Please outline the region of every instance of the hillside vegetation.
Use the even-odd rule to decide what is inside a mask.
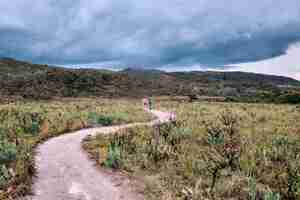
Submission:
[[[159,125],[151,129],[147,127],[132,128],[109,136],[100,135],[87,139],[82,145],[100,165],[125,170],[133,176],[144,182],[146,198],[148,200],[233,200],[300,200],[300,194],[300,107],[287,105],[226,103],[185,103],[163,102],[159,107],[168,111],[174,111],[177,115],[177,120],[169,124]]]
[[[140,105],[140,101],[128,100],[87,99],[86,99],[60,99],[53,101],[20,102],[4,105],[0,105],[0,193],[0,199],[15,199],[19,196],[26,194],[30,191],[31,181],[32,176],[35,172],[33,155],[34,147],[39,143],[51,137],[70,132],[95,125],[100,126],[104,126],[134,122],[139,121],[149,121],[152,117],[144,112]]]
[[[4,99],[22,98],[29,99],[47,99],[55,97],[84,97],[88,96],[109,97],[133,97],[169,95],[170,96],[187,96],[192,100],[197,100],[200,96],[219,97],[224,97],[224,100],[229,101],[258,102],[296,103],[300,102],[300,82],[290,78],[277,76],[238,72],[177,72],[169,73],[157,70],[126,69],[120,72],[116,72],[105,70],[81,69],[72,69],[27,63],[6,58],[0,60],[0,96]]]
[[[140,100],[133,100],[145,96],[165,96],[158,99],[165,99],[158,108],[176,112],[178,120],[171,124],[158,126],[153,129],[144,127],[129,130],[113,136],[99,136],[87,139],[84,146],[97,161],[106,166],[125,170],[138,177],[143,177],[146,184],[146,195],[148,199],[252,199],[285,199],[298,200],[300,195],[299,132],[300,111],[297,105],[248,104],[244,102],[286,103],[295,104],[300,103],[300,82],[290,78],[239,72],[177,72],[169,73],[157,70],[127,69],[117,72],[106,70],[82,69],[73,69],[29,63],[6,58],[0,61],[0,199],[11,198],[27,193],[30,189],[32,175],[34,174],[33,150],[36,145],[50,137],[95,125],[108,125],[150,120],[149,116],[141,109]],[[228,102],[226,103],[216,103],[198,102],[203,100]],[[118,97],[127,97],[126,101]],[[168,99],[178,100],[182,103]]]

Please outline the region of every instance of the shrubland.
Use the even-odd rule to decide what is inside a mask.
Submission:
[[[29,192],[32,178],[35,172],[34,159],[34,149],[36,145],[51,137],[70,132],[80,129],[95,126],[106,126],[141,121],[148,121],[151,117],[141,109],[140,101],[130,100],[92,99],[59,99],[51,101],[18,102],[0,105],[0,195],[0,199],[15,198]]]
[[[121,71],[115,71],[91,69],[75,69],[35,64],[8,58],[0,58],[0,101],[12,101],[12,99],[52,99],[56,97],[129,97],[134,98],[154,95],[155,96],[189,96],[192,100],[203,99],[203,97],[212,97],[216,100],[242,102],[300,103],[300,82],[291,78],[285,77],[251,73],[239,72],[196,71],[186,72],[167,72],[158,70],[134,68],[125,69]]]
[[[300,199],[300,111],[299,106],[293,105],[256,104],[236,103],[209,103],[203,102],[183,103],[163,101],[156,103],[160,109],[177,113],[177,122],[159,125],[152,128],[146,127],[137,127],[121,131],[113,135],[100,135],[87,139],[82,145],[100,165],[126,171],[136,178],[144,181],[146,199],[180,200],[201,199],[228,199],[296,200]]]

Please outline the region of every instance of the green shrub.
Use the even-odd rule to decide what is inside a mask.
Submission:
[[[250,177],[248,184],[249,186],[249,192],[248,197],[249,195],[249,200],[256,200],[257,193],[257,189],[256,186],[257,188],[257,183],[255,178],[254,177]]]
[[[116,169],[120,168],[121,164],[121,158],[120,147],[116,144],[117,143],[111,142],[109,146],[107,159],[104,161],[104,165],[107,167]]]
[[[264,199],[265,200],[280,200],[281,198],[280,199],[280,194],[272,192],[267,192],[266,194],[265,192]]]
[[[104,126],[109,126],[113,124],[113,118],[108,116],[100,115],[99,115],[97,119],[97,123],[100,124]]]
[[[0,141],[0,163],[1,165],[6,164],[16,159],[17,153],[17,149],[16,145],[11,143],[4,139]]]
[[[277,136],[272,139],[271,147],[267,150],[267,156],[270,161],[274,162],[274,165],[280,165],[284,166],[283,170],[282,170],[285,175],[283,180],[277,182],[283,184],[285,189],[281,191],[283,198],[294,199],[300,199],[300,160],[299,162],[300,156],[300,143],[299,139],[293,139],[286,136]]]
[[[220,114],[215,123],[210,124],[206,125],[207,133],[207,140],[210,145],[211,150],[212,149],[225,159],[228,166],[233,170],[238,169],[239,167],[239,163],[241,151],[241,147],[240,134],[238,130],[238,125],[239,123],[237,115],[228,110],[226,110]]]
[[[289,199],[299,199],[300,197],[300,161],[299,163],[300,156],[298,156],[296,161],[290,160],[288,161],[287,168],[287,180],[288,188],[287,195]]]
[[[139,144],[138,146],[146,159],[152,161],[157,164],[164,160],[165,161],[169,160],[172,157],[177,157],[177,155],[180,150],[180,144],[186,139],[190,137],[192,133],[190,129],[183,127],[178,126],[180,125],[168,124],[162,124],[156,126],[150,133],[150,134],[144,137],[144,144]]]
[[[8,180],[9,180],[10,176],[9,172],[5,165],[0,165],[0,189],[6,185]]]
[[[214,122],[205,124],[206,126],[207,138],[203,140],[207,145],[207,151],[204,151],[201,156],[201,160],[205,160],[205,165],[203,174],[206,174],[211,180],[210,189],[210,193],[213,193],[216,185],[219,180],[220,180],[222,175],[221,171],[228,169],[232,172],[236,171],[240,169],[241,143],[240,138],[240,134],[237,128],[239,123],[238,116],[234,113],[228,110],[222,112]]]
[[[284,136],[277,136],[272,139],[272,144],[270,152],[269,152],[271,160],[276,161],[284,161],[288,155],[290,151],[290,142],[288,138]]]
[[[157,126],[155,132],[156,130],[155,136],[158,137],[157,140],[161,140],[161,143],[163,143],[166,145],[171,145],[174,150],[176,149],[176,145],[180,144],[183,140],[189,138],[191,135],[192,134],[191,129],[177,125],[171,124],[163,124]]]
[[[97,122],[98,114],[95,112],[91,112],[89,113],[88,114],[88,119],[89,123],[94,124],[98,123]]]
[[[32,123],[26,127],[24,129],[25,132],[32,135],[37,135],[39,133],[40,129],[40,127],[39,122],[35,121],[32,121]]]
[[[220,145],[224,144],[224,136],[223,132],[221,128],[217,126],[209,126],[208,128],[207,126],[207,132],[208,134],[207,138],[207,142],[211,145]]]
[[[108,126],[112,125],[114,120],[113,117],[109,116],[99,115],[98,113],[94,112],[90,112],[88,115],[88,121],[92,124],[100,124],[104,126]]]
[[[191,129],[185,127],[181,127],[173,126],[171,124],[172,128],[170,132],[169,139],[168,138],[169,143],[173,145],[180,144],[182,141],[183,140],[188,138],[191,137],[192,133]]]

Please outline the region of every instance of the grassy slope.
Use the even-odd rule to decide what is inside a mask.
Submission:
[[[31,177],[34,172],[33,151],[35,145],[48,138],[64,133],[90,126],[89,113],[96,113],[100,116],[104,116],[104,119],[109,118],[109,123],[114,124],[119,124],[140,121],[146,121],[150,120],[150,116],[143,111],[139,101],[131,100],[91,99],[61,99],[54,101],[24,102],[19,102],[12,104],[4,105],[0,105],[0,137],[1,135],[0,144],[1,151],[0,168],[1,177],[0,184],[0,199],[4,199],[9,196],[16,197],[13,195],[21,195],[27,192],[30,188]],[[9,170],[8,175],[6,170],[3,170],[3,166]],[[4,159],[3,155],[9,158],[10,159]]]
[[[300,166],[299,160],[300,152],[300,127],[299,123],[300,117],[300,106],[255,104],[191,103],[193,104],[162,102],[160,107],[169,111],[175,111],[178,117],[177,125],[161,126],[159,131],[141,127],[127,130],[125,136],[114,136],[108,137],[98,136],[85,142],[84,146],[97,160],[99,154],[113,142],[119,144],[121,152],[120,163],[120,168],[129,171],[135,176],[144,180],[147,187],[146,192],[147,199],[204,199],[248,199],[255,194],[257,199],[263,199],[265,195],[272,195],[271,191],[280,194],[282,199],[300,199]],[[233,127],[234,133],[232,137],[226,131],[231,129],[220,122],[220,115],[237,122]],[[223,138],[209,136],[208,132],[217,134],[221,127]],[[213,176],[215,170],[216,181],[212,189]],[[107,155],[102,153],[100,164]],[[233,157],[232,162],[228,162],[231,155]]]

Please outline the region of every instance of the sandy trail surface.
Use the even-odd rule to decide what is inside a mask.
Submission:
[[[125,125],[116,126],[85,129],[51,139],[37,147],[36,163],[37,171],[37,176],[34,180],[33,191],[33,196],[27,197],[24,199],[37,200],[122,200],[140,200],[144,199],[142,194],[136,191],[128,178],[112,174],[102,169],[97,168],[94,162],[89,159],[87,154],[81,147],[82,140],[89,135],[104,134],[110,134],[124,128],[145,125],[152,126],[155,124],[166,122],[170,120],[170,113],[158,111],[151,111],[152,115],[156,116],[156,120],[146,123],[136,123]]]

